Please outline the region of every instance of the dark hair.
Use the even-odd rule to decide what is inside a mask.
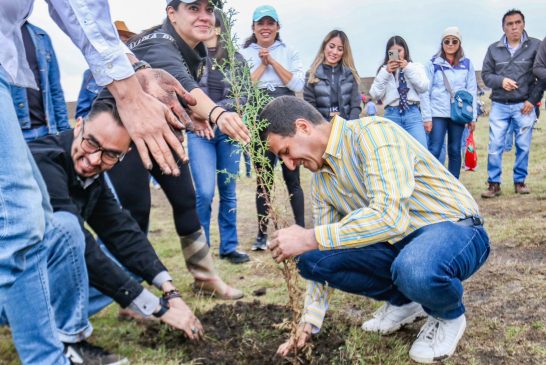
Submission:
[[[257,43],[257,39],[254,33],[252,33],[252,35],[246,39],[243,45],[243,48],[247,48],[253,43]],[[276,34],[275,41],[281,41],[280,35],[278,31]],[[255,23],[257,23],[253,21],[252,25],[253,27]],[[280,23],[275,22],[278,24]]]
[[[228,30],[225,23],[225,14],[219,9],[214,9],[215,21],[215,28],[220,28],[220,34],[218,37],[218,42],[217,42],[215,58],[217,62],[221,61],[227,56],[226,45],[226,40],[223,38],[228,35]]]
[[[509,9],[503,16],[502,21],[502,25],[504,28],[504,23],[506,18],[509,16],[517,15],[519,14],[522,18],[522,19],[525,24],[525,17],[523,13],[520,10],[516,9]]]
[[[273,99],[267,104],[260,114],[259,119],[266,119],[269,123],[267,126],[260,134],[262,140],[266,140],[267,136],[271,133],[277,134],[284,137],[293,136],[296,131],[295,120],[302,118],[316,125],[327,123],[322,116],[312,105],[305,101],[294,96],[285,95]]]
[[[91,121],[100,114],[106,113],[112,116],[118,126],[123,126],[123,124],[119,114],[114,99],[98,99],[93,103],[90,111],[86,119],[87,121]]]
[[[408,62],[412,62],[410,54],[409,48],[406,42],[401,36],[395,35],[390,38],[387,42],[385,51],[385,55],[384,60],[382,65],[378,67],[377,73],[380,71],[383,66],[387,65],[389,58],[388,52],[391,47],[395,45],[397,45],[401,46],[404,50],[404,57]]]

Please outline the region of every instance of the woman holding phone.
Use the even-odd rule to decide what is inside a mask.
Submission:
[[[451,95],[446,86],[446,81],[453,92],[463,89],[467,90],[473,97],[474,114],[473,121],[467,125],[470,131],[474,131],[477,115],[476,109],[477,89],[477,83],[474,68],[471,61],[464,56],[460,31],[457,27],[447,27],[442,34],[440,49],[428,64],[426,71],[431,82],[428,92],[423,94],[427,100],[423,104],[423,114],[425,115],[426,127],[430,132],[429,150],[436,158],[440,157],[447,132],[447,141],[448,169],[455,177],[459,179],[462,161],[461,151],[462,137],[465,128],[465,124],[460,124],[451,120]]]
[[[383,64],[379,69],[370,90],[370,95],[375,99],[382,99],[385,106],[385,112],[384,117],[398,124],[424,146],[427,147],[427,140],[420,108],[420,94],[428,90],[429,82],[424,68],[421,64],[412,62],[409,49],[405,40],[400,36],[393,36],[387,42]]]
[[[331,30],[324,39],[317,55],[306,75],[306,80],[304,90],[304,99],[316,108],[326,120],[330,120],[336,115],[348,120],[357,119],[361,112],[361,103],[362,99],[359,90],[360,78],[356,70],[348,38],[344,32],[339,30]]]

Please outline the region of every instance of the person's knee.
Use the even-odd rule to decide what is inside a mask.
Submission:
[[[75,215],[69,212],[63,211],[58,211],[53,214],[53,220],[54,222],[53,227],[61,233],[62,240],[62,244],[77,249],[83,253],[85,250],[85,239],[82,228],[78,219]]]
[[[304,253],[296,258],[297,266],[299,272],[302,277],[308,280],[317,280],[317,274],[316,270],[318,258],[316,254],[313,251]]]
[[[394,261],[391,267],[392,280],[399,290],[405,294],[424,292],[428,290],[433,276],[433,269],[420,256],[406,255],[400,254]]]

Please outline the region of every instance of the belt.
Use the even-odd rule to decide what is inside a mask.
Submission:
[[[491,100],[494,102],[506,105],[510,105],[522,103],[527,99],[523,99],[521,100]]]
[[[465,226],[470,226],[468,227],[475,226],[483,226],[484,222],[484,220],[482,217],[478,216],[473,216],[469,217],[463,218],[456,222],[458,224]]]

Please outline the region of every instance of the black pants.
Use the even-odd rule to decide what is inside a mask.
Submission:
[[[286,184],[290,197],[290,201],[296,224],[305,227],[304,216],[304,194],[300,184],[299,167],[292,171],[287,168],[285,164],[282,164],[282,168],[283,178]],[[267,201],[270,191],[266,191],[265,187],[258,181],[256,197],[256,205],[258,216],[258,222],[259,234],[262,235],[267,233],[268,220],[267,218],[268,212]],[[271,152],[267,151],[265,153],[268,162],[264,167],[257,163],[255,167],[259,176],[263,173],[267,174],[272,173],[277,162],[276,156]],[[263,168],[263,172],[259,171]]]
[[[149,173],[143,165],[137,150],[133,148],[127,155],[122,162],[117,165],[109,172],[109,176],[114,186],[123,208],[127,209],[137,221],[141,229],[146,232],[148,228],[151,205],[151,197],[149,183],[149,174],[151,174],[161,186],[172,207],[176,230],[179,236],[187,235],[198,231],[201,227],[196,210],[196,197],[189,165],[179,163],[180,172],[179,176],[164,175],[155,161],[152,169]]]

